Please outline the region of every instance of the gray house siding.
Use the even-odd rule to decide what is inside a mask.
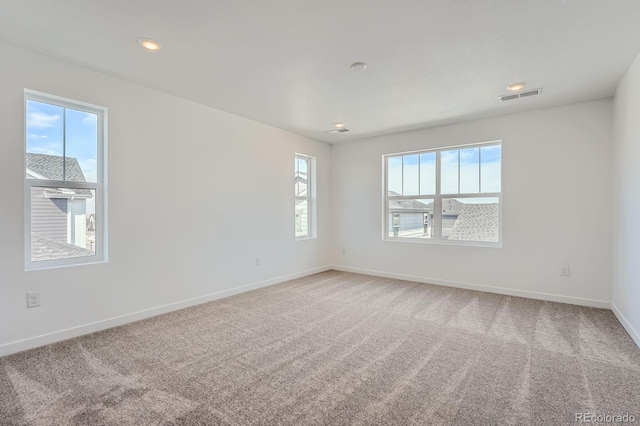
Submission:
[[[31,195],[31,231],[33,235],[38,235],[46,238],[50,240],[62,243],[67,243],[67,221],[68,199],[54,199],[45,197],[44,189],[40,188],[32,188]]]

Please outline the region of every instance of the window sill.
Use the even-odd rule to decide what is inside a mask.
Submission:
[[[472,247],[487,248],[502,248],[502,242],[483,242],[461,241],[438,240],[419,238],[401,238],[387,237],[382,239],[383,242],[403,243],[420,244],[436,245],[453,246]]]
[[[108,263],[108,260],[101,259],[101,260],[92,259],[92,260],[84,262],[62,263],[55,262],[43,264],[48,261],[37,262],[33,262],[30,264],[25,266],[25,272],[44,270],[54,269],[83,266],[92,265],[104,264]]]

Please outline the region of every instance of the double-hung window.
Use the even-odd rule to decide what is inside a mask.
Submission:
[[[501,204],[501,180],[502,146],[500,141],[388,155],[384,156],[385,173],[383,235],[386,240],[446,243],[453,244],[492,246],[500,246],[502,241]]]
[[[27,270],[100,262],[106,260],[105,185],[106,109],[100,107],[25,90],[25,266]]]
[[[295,171],[294,178],[295,216],[295,235],[296,239],[306,239],[315,237],[315,158],[301,154],[295,154],[294,161]]]

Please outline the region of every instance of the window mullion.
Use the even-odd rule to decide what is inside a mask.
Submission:
[[[63,108],[62,126],[63,128],[62,143],[63,145],[62,150],[63,148],[62,163],[62,181],[66,181],[66,112],[67,108]]]
[[[434,200],[434,225],[435,229],[434,236],[434,240],[439,241],[441,240],[442,232],[441,233],[442,225],[442,212],[441,189],[441,151],[436,151],[436,194]]]
[[[27,178],[26,180],[29,186],[35,187],[52,188],[60,188],[79,189],[83,189],[96,190],[101,187],[98,183],[90,182],[59,181],[46,180],[40,179],[33,179]]]
[[[481,147],[478,148],[479,156],[478,168],[479,180],[479,184],[478,189],[479,193],[482,193],[481,171],[482,163],[482,157],[481,155],[482,151]]]
[[[458,188],[457,192],[459,195],[460,191],[460,175],[461,177],[460,168],[460,151],[458,148],[457,152],[458,158],[457,165],[458,163]]]
[[[402,166],[401,181],[401,185],[402,195],[404,195],[404,156],[402,156]]]
[[[419,154],[417,155],[418,159],[418,195],[422,194],[421,193],[421,155]]]

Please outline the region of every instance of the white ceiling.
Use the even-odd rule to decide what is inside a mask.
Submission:
[[[314,138],[334,143],[379,134],[612,96],[618,82],[640,50],[640,0],[487,0],[479,1],[423,0],[83,0],[0,0],[0,40],[126,79],[155,89]],[[505,85],[525,80],[528,88],[544,87],[543,95],[504,102],[496,97],[506,93]],[[137,43],[139,37],[152,37],[164,44],[164,50],[156,53],[145,52]],[[334,121],[345,121],[351,132],[337,135],[326,134]],[[359,60],[369,64],[365,72],[350,71],[349,65]]]

